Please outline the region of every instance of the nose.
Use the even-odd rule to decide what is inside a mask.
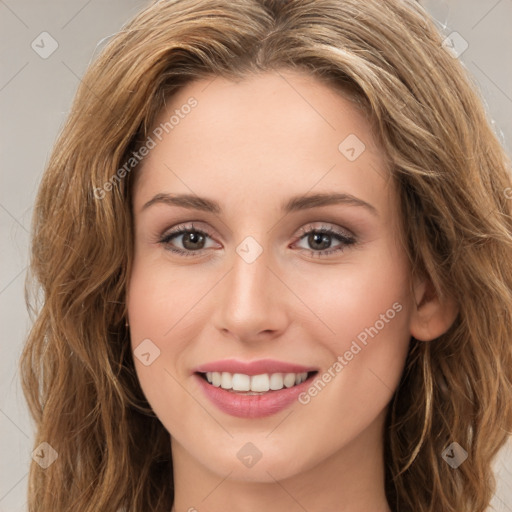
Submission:
[[[214,316],[215,326],[224,336],[228,335],[244,343],[250,343],[270,340],[280,336],[285,329],[288,321],[286,302],[289,298],[290,293],[278,272],[272,269],[273,265],[268,251],[263,251],[255,260],[251,262],[235,252],[231,269],[222,281]]]

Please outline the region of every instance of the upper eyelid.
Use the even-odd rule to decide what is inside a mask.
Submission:
[[[336,227],[331,223],[324,223],[320,226],[314,226],[312,222],[307,224],[299,229],[299,238],[308,233],[312,231],[316,231],[321,232],[325,230],[351,239],[355,239],[356,237],[354,233],[346,228],[338,226]]]
[[[311,225],[307,227],[302,227],[301,232],[294,240],[292,245],[296,244],[312,232],[328,232],[331,237],[337,239],[341,246],[318,251],[302,248],[301,252],[308,252],[310,256],[325,259],[338,254],[343,254],[346,249],[358,245],[359,241],[358,237],[341,233],[336,229],[328,226],[315,227]],[[194,226],[178,225],[172,229],[169,233],[159,240],[159,244],[164,245],[164,249],[178,254],[183,257],[201,257],[208,248],[203,248],[197,251],[170,247],[171,238],[183,236],[188,231],[196,231],[204,234],[215,241],[215,238],[206,231]],[[166,243],[169,247],[165,247]]]
[[[181,232],[191,231],[195,231],[203,233],[207,235],[212,238],[214,238],[210,230],[197,225],[196,222],[180,224],[171,228],[165,230],[162,234],[160,238],[164,238],[171,235],[184,234]]]
[[[356,235],[346,228],[340,226],[336,226],[332,223],[328,222],[324,222],[319,226],[314,225],[315,222],[320,222],[322,221],[313,221],[301,227],[297,235],[294,235],[294,243],[300,240],[310,232],[320,232],[324,231],[331,232],[331,235],[336,235],[342,238],[354,241],[356,240]],[[161,242],[164,242],[166,238],[182,236],[186,231],[194,231],[199,232],[213,239],[216,239],[209,229],[197,225],[197,221],[192,221],[189,223],[183,223],[165,231],[159,238]]]
[[[336,226],[335,223],[328,221],[313,221],[305,224],[298,228],[298,232],[302,232],[312,230],[319,230],[325,229],[340,230],[344,232],[348,235],[352,235],[352,233],[349,229],[342,226]],[[199,231],[208,234],[212,233],[209,228],[202,227],[203,221],[188,221],[190,222],[179,223],[170,228],[166,228],[162,233],[162,236],[174,232],[190,230]],[[322,223],[318,226],[313,225],[316,223]]]

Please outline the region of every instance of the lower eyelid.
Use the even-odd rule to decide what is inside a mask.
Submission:
[[[333,230],[332,228],[320,228],[303,230],[299,236],[291,245],[295,245],[312,233],[319,233],[326,234],[341,243],[334,247],[320,250],[316,250],[305,248],[298,248],[302,251],[306,251],[312,256],[320,257],[342,252],[350,246],[355,244],[356,240],[354,236],[350,236]],[[165,249],[181,256],[201,256],[206,251],[213,247],[205,247],[196,251],[171,247],[170,243],[172,239],[177,238],[191,232],[198,233],[209,238],[213,241],[215,241],[213,237],[206,230],[197,228],[185,227],[166,234],[160,238],[159,243],[165,246]]]

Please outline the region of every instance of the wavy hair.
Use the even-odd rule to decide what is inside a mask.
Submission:
[[[364,109],[392,165],[391,177],[399,191],[403,244],[411,263],[411,275],[428,277],[439,297],[452,297],[460,313],[447,333],[428,343],[412,339],[403,374],[388,410],[384,440],[386,497],[394,512],[484,512],[497,486],[490,465],[512,431],[512,189],[510,162],[489,123],[482,100],[462,64],[441,46],[443,38],[423,8],[413,0],[165,0],[149,4],[113,37],[86,71],[42,177],[34,212],[27,301],[34,320],[20,363],[23,389],[36,426],[35,446],[47,441],[59,456],[46,470],[32,461],[29,477],[29,512],[169,511],[174,499],[170,437],[145,399],[135,373],[125,315],[125,292],[130,273],[133,247],[131,189],[136,169],[119,178],[119,169],[143,143],[167,97],[194,79],[219,76],[237,80],[262,71],[300,70],[331,86]],[[468,453],[468,460],[453,470],[441,454],[454,441]]]

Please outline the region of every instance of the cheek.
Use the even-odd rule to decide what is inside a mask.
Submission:
[[[410,342],[410,303],[408,283],[407,266],[399,254],[393,255],[389,252],[389,257],[385,258],[377,254],[373,255],[362,265],[354,265],[351,271],[341,271],[326,283],[323,301],[317,296],[317,310],[322,312],[322,318],[332,331],[320,338],[332,359],[318,376],[316,385],[312,385],[300,400],[307,412],[305,421],[308,429],[318,428],[318,421],[325,420],[329,425],[324,428],[332,429],[333,439],[340,430],[350,437],[365,429],[388,404],[400,381]]]
[[[170,275],[161,262],[142,257],[135,257],[130,280],[127,300],[131,345],[136,372],[143,392],[157,414],[159,405],[163,402],[160,395],[165,389],[165,394],[179,396],[179,385],[175,379],[181,378],[175,373],[176,362],[182,349],[179,340],[183,340],[182,344],[184,347],[186,338],[182,336],[175,336],[175,331],[179,330],[180,324],[175,328],[176,321],[183,316],[183,305],[187,303],[188,288],[176,279],[177,274]],[[179,399],[167,403],[166,407],[173,407],[179,405]],[[173,412],[168,409],[166,415],[173,416]]]
[[[183,424],[190,412],[190,398],[183,385],[186,376],[183,370],[180,372],[182,357],[191,333],[183,332],[185,321],[179,321],[191,307],[187,304],[193,303],[192,293],[176,272],[171,273],[161,262],[144,259],[135,259],[132,271],[128,296],[128,311],[131,343],[136,374],[143,393],[154,412],[169,433],[186,439],[186,428]],[[189,425],[191,421],[185,421]]]
[[[322,320],[323,327],[313,315],[305,324],[310,331],[310,338],[315,339],[328,356],[323,372],[324,380],[303,398],[311,412],[310,418],[323,418],[322,409],[330,404],[337,404],[336,408],[332,409],[329,417],[345,425],[349,431],[354,427],[346,421],[359,421],[361,429],[388,404],[400,380],[410,342],[410,293],[408,285],[408,268],[402,254],[384,247],[380,252],[369,253],[364,259],[346,266],[340,266],[337,272],[331,272],[323,278],[317,274],[301,281],[301,289],[297,292],[306,296],[307,290],[311,290],[308,297],[308,305]]]
[[[288,282],[293,282],[294,292],[307,307],[308,311],[304,310],[304,319],[301,324],[311,330],[311,339],[316,339],[328,348],[332,354],[341,354],[350,349],[352,340],[359,340],[362,345],[372,339],[390,339],[383,350],[375,347],[375,350],[403,351],[399,339],[407,341],[409,334],[409,311],[410,295],[408,273],[405,255],[396,250],[392,251],[382,242],[375,250],[349,254],[343,264],[335,266],[322,266],[308,272],[300,272],[300,276],[288,276]],[[301,310],[301,305],[297,302],[297,311]]]
[[[163,257],[158,260],[143,256],[135,259],[131,276],[128,297],[128,311],[132,341],[134,348],[145,338],[151,338],[161,349],[166,343],[165,350],[179,349],[179,340],[184,337],[175,335],[186,322],[181,321],[191,311],[198,300],[199,290],[192,285],[187,279],[187,275],[181,270],[172,270]],[[172,344],[165,342],[172,339]]]

